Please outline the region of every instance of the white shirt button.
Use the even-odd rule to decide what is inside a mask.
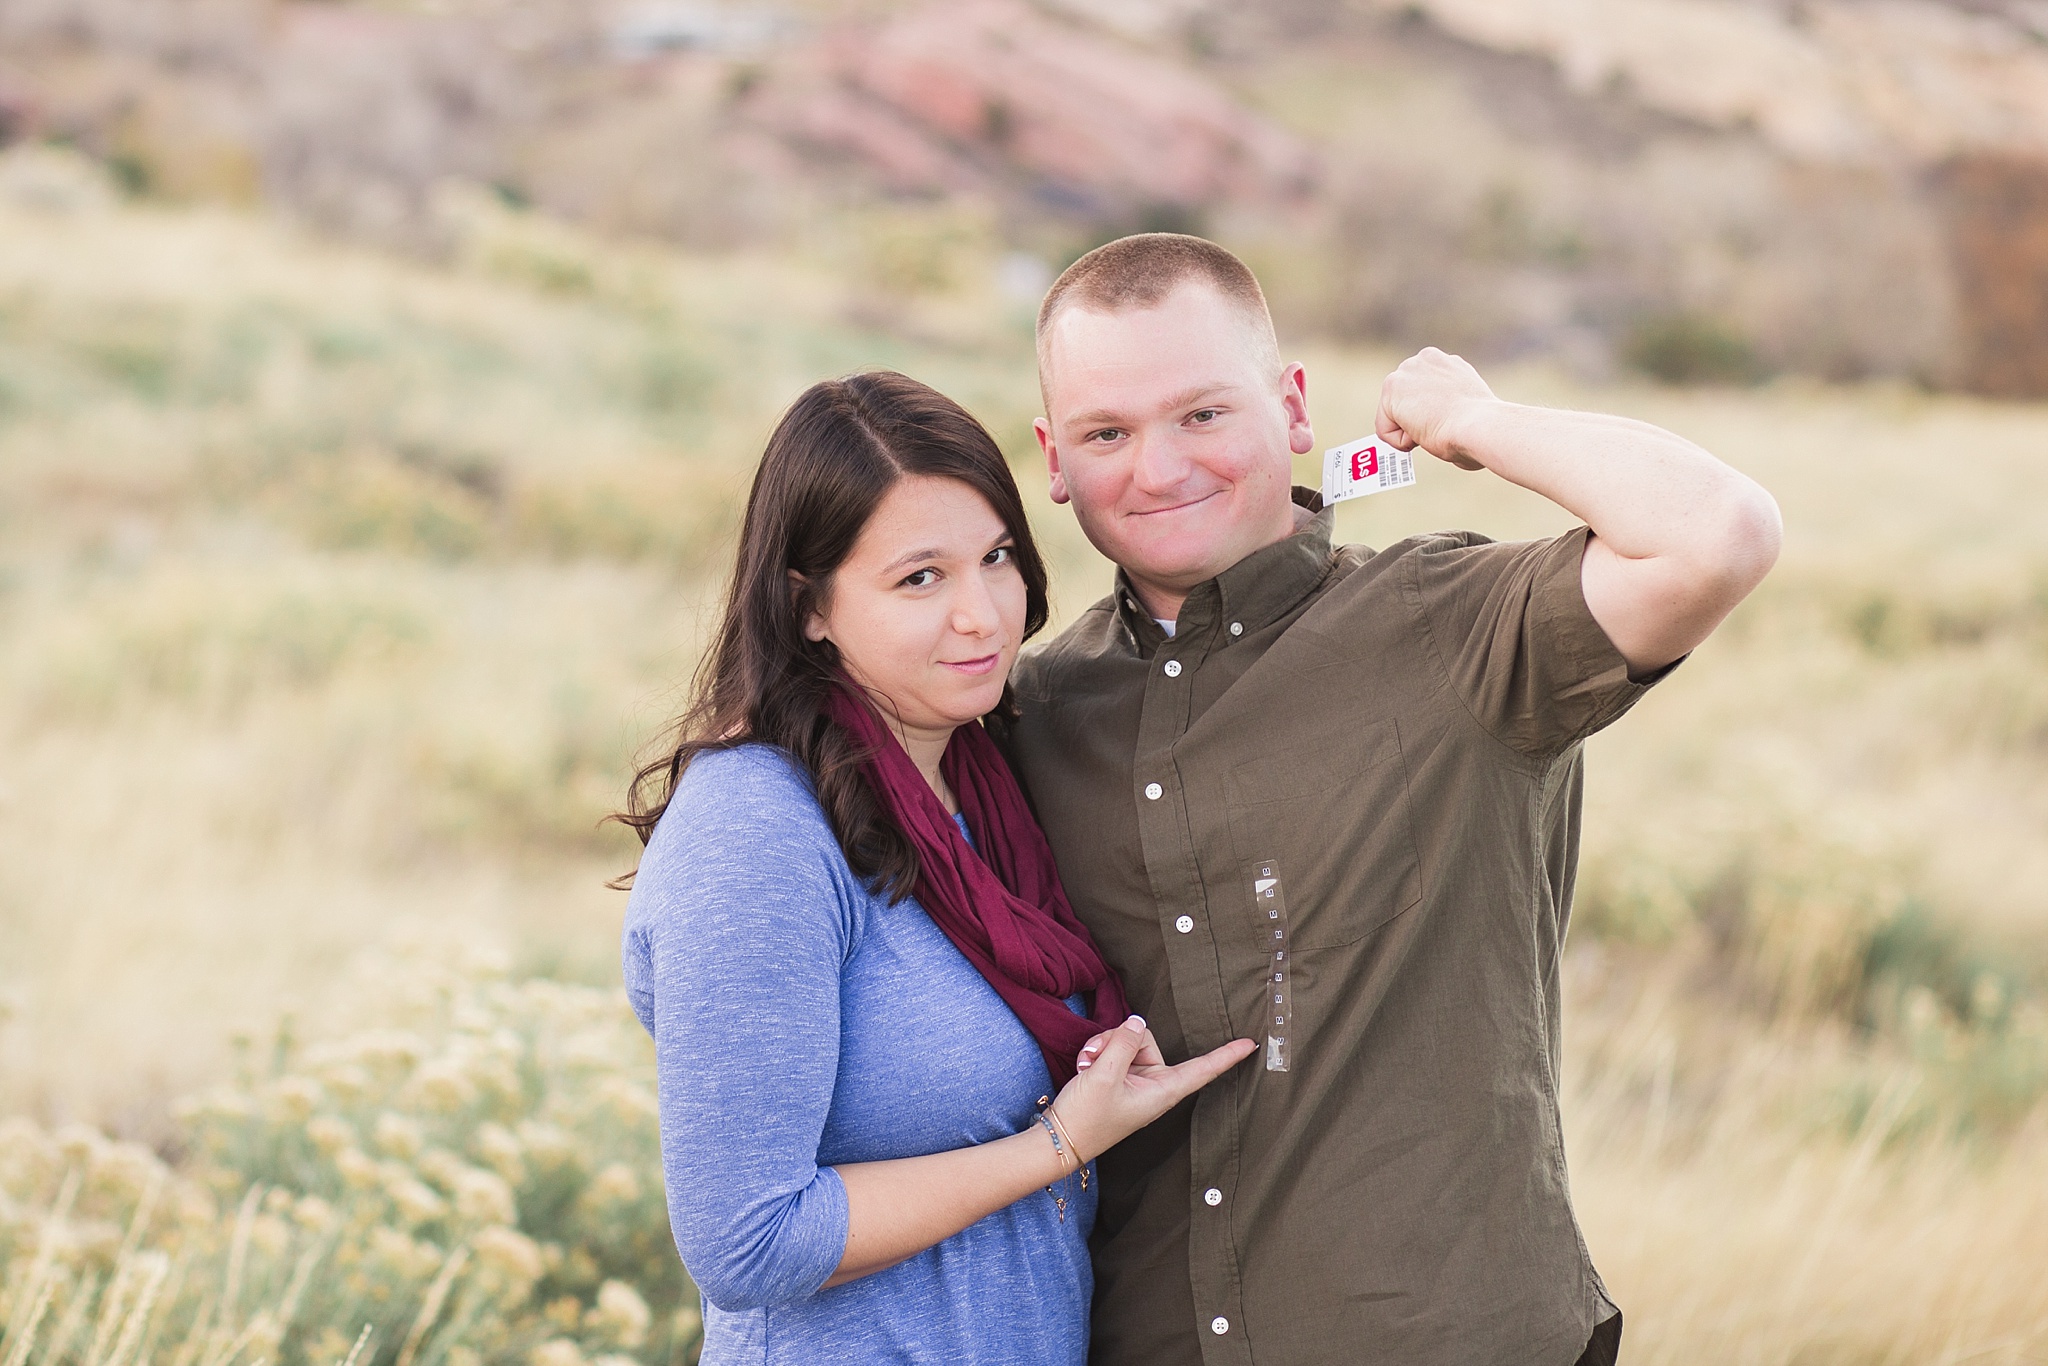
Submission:
[[[1162,669],[1168,678],[1177,678],[1182,673],[1182,666],[1179,660],[1167,660]]]
[[[1229,1328],[1229,1320],[1223,1316],[1217,1316],[1211,1320],[1210,1326],[1214,1334],[1219,1335],[1226,1334]]]
[[[1185,934],[1191,932],[1194,927],[1194,922],[1191,916],[1183,914],[1176,918],[1175,927],[1178,932]]]
[[[1159,800],[1163,794],[1163,788],[1158,782],[1147,783],[1144,793],[1148,800]]]
[[[1205,1190],[1203,1197],[1206,1204],[1212,1207],[1218,1206],[1222,1199],[1222,1192],[1217,1188],[1212,1187]]]
[[[1229,634],[1234,637],[1242,636],[1244,628],[1242,622],[1232,622],[1229,626]]]

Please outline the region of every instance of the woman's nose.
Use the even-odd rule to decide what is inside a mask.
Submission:
[[[955,598],[953,606],[952,623],[955,630],[963,635],[982,636],[994,633],[1001,624],[993,598],[986,585],[977,576],[964,583]]]

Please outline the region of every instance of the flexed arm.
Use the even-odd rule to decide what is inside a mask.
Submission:
[[[1587,608],[1637,676],[1652,672],[1692,651],[1755,587],[1776,561],[1783,531],[1776,503],[1762,487],[1688,440],[1647,423],[1614,416],[1525,406],[1500,400],[1468,362],[1430,347],[1403,362],[1384,382],[1376,424],[1377,432],[1402,449],[1420,448],[1467,470],[1487,469],[1556,503],[1583,520],[1593,532],[1581,564],[1581,581]]]

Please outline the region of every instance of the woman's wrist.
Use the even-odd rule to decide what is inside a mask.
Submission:
[[[1047,1106],[1036,1115],[1037,1124],[1049,1138],[1061,1178],[1085,1164],[1085,1160],[1080,1157],[1051,1105]]]
[[[1048,1112],[1053,1122],[1065,1140],[1067,1148],[1077,1167],[1085,1167],[1092,1159],[1092,1155],[1084,1152],[1073,1136],[1055,1105],[1048,1107]]]

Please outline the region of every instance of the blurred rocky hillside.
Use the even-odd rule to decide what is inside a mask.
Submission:
[[[1216,235],[1255,260],[1293,332],[1456,346],[1482,355],[1555,354],[1595,375],[1625,365],[1674,381],[1745,382],[1785,369],[1844,379],[1877,374],[2004,395],[2048,394],[2048,4],[2040,0],[1275,0],[1253,7],[1208,0],[789,0],[781,5],[547,0],[0,0],[0,139],[66,139],[110,161],[133,191],[168,197],[268,202],[330,230],[432,254],[447,247],[441,204],[450,182],[493,186],[502,198],[610,231],[704,246],[837,251],[857,239],[880,296],[943,283],[949,269],[989,270],[1021,299],[1088,244],[1136,227],[1185,227]]]

